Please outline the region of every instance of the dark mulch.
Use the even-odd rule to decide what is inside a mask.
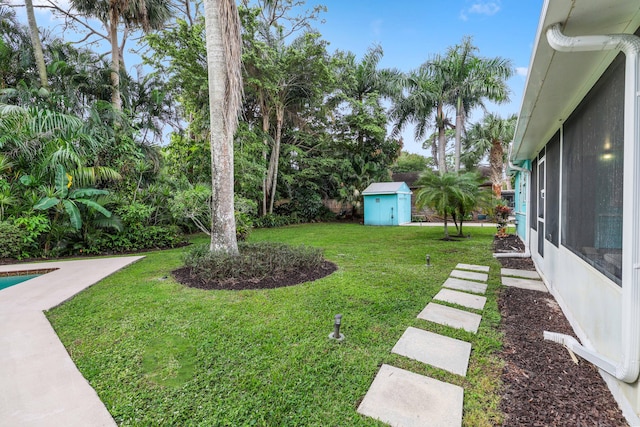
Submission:
[[[324,261],[320,267],[315,269],[302,269],[285,275],[265,277],[258,279],[215,281],[208,281],[200,279],[194,275],[189,267],[180,268],[172,272],[177,281],[187,286],[201,289],[212,290],[237,290],[260,289],[269,289],[295,285],[316,280],[325,277],[337,270],[337,266],[329,261]]]
[[[525,249],[523,242],[515,235],[508,235],[505,237],[495,237],[493,245],[494,253],[512,253],[516,252],[523,253]],[[518,269],[535,271],[535,267],[533,262],[530,258],[510,257],[498,258],[499,261],[504,268]]]
[[[575,335],[557,303],[550,294],[514,288],[504,288],[499,299],[499,307],[502,317],[501,329],[504,334],[504,346],[501,356],[505,363],[502,375],[503,383],[501,409],[505,415],[504,426],[628,426],[609,390],[593,365],[579,358],[579,365],[574,363],[566,349],[558,344],[543,340],[543,330]],[[502,239],[496,238],[496,246],[504,248],[515,243],[508,238]],[[522,262],[523,258],[513,258]]]

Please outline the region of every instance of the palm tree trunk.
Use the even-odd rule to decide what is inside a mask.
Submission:
[[[446,159],[446,144],[445,123],[442,103],[439,103],[437,109],[438,144],[439,155],[438,156],[438,166],[440,174],[444,174],[447,172]]]
[[[278,105],[276,108],[276,132],[274,144],[274,148],[272,152],[271,160],[270,164],[271,188],[270,200],[269,213],[273,213],[274,203],[277,185],[281,139],[284,116],[284,105]]]
[[[110,13],[110,23],[109,30],[110,34],[111,52],[112,59],[111,66],[112,101],[112,104],[115,111],[120,112],[122,111],[122,107],[120,93],[120,51],[118,41],[118,26],[119,16],[116,8],[111,8]]]
[[[503,156],[503,150],[501,144],[499,140],[495,141],[492,141],[492,145],[490,150],[490,154],[491,176],[492,187],[494,194],[497,199],[501,199],[502,180]]]
[[[44,57],[38,29],[35,17],[34,9],[32,0],[25,0],[25,4],[30,32],[30,36],[34,52],[34,56],[39,76],[41,87],[48,88],[48,80]]]
[[[457,173],[460,169],[461,147],[461,138],[462,132],[464,125],[464,108],[462,97],[459,96],[457,102],[456,108],[455,143],[455,150],[454,169]]]
[[[239,20],[234,0],[205,0],[205,17],[210,111],[212,183],[212,214],[210,251],[223,251],[237,256],[238,252],[234,212],[234,191],[233,138],[237,121],[239,99],[234,91],[239,91],[238,85],[241,81],[236,73],[235,65],[240,66],[240,55],[235,56],[239,50],[240,43],[239,30]]]
[[[261,91],[259,94],[259,102],[262,113],[262,130],[264,135],[263,140],[264,147],[262,152],[264,164],[267,164],[267,156],[268,140],[267,136],[270,128],[270,113],[268,108],[266,102],[264,94]],[[267,199],[268,193],[267,176],[263,174],[262,191],[262,214],[263,216],[267,214]]]

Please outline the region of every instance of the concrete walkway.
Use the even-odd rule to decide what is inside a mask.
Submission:
[[[126,257],[0,266],[0,273],[47,269],[57,269],[51,272],[0,291],[0,426],[42,426],[53,427],[116,426],[115,422],[93,389],[77,369],[43,313],[65,301],[84,289],[143,257]]]
[[[460,427],[462,423],[464,390],[460,387],[388,365],[383,365],[358,408],[359,413],[377,419],[395,427],[441,426]],[[472,348],[470,343],[417,328],[409,327],[393,348],[392,352],[453,373],[465,377]],[[486,298],[459,290],[484,294],[487,287],[486,283],[472,282],[471,280],[487,281],[489,266],[458,264],[444,284],[454,285],[458,290],[454,290],[443,288],[433,299],[447,302],[480,311],[484,308]],[[425,320],[476,333],[482,316],[467,311],[430,302],[417,317]]]

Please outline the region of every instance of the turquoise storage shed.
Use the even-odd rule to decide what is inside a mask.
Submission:
[[[384,182],[370,184],[363,192],[364,202],[364,225],[376,225],[383,226],[398,225],[411,222],[411,191],[405,182]]]

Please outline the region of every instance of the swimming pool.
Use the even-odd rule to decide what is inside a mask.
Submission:
[[[50,272],[56,269],[40,269],[38,270],[29,270],[13,272],[0,273],[0,290],[7,288],[42,275]]]
[[[0,290],[17,284],[30,279],[40,276],[42,274],[30,274],[28,275],[20,275],[4,277],[0,277]]]

